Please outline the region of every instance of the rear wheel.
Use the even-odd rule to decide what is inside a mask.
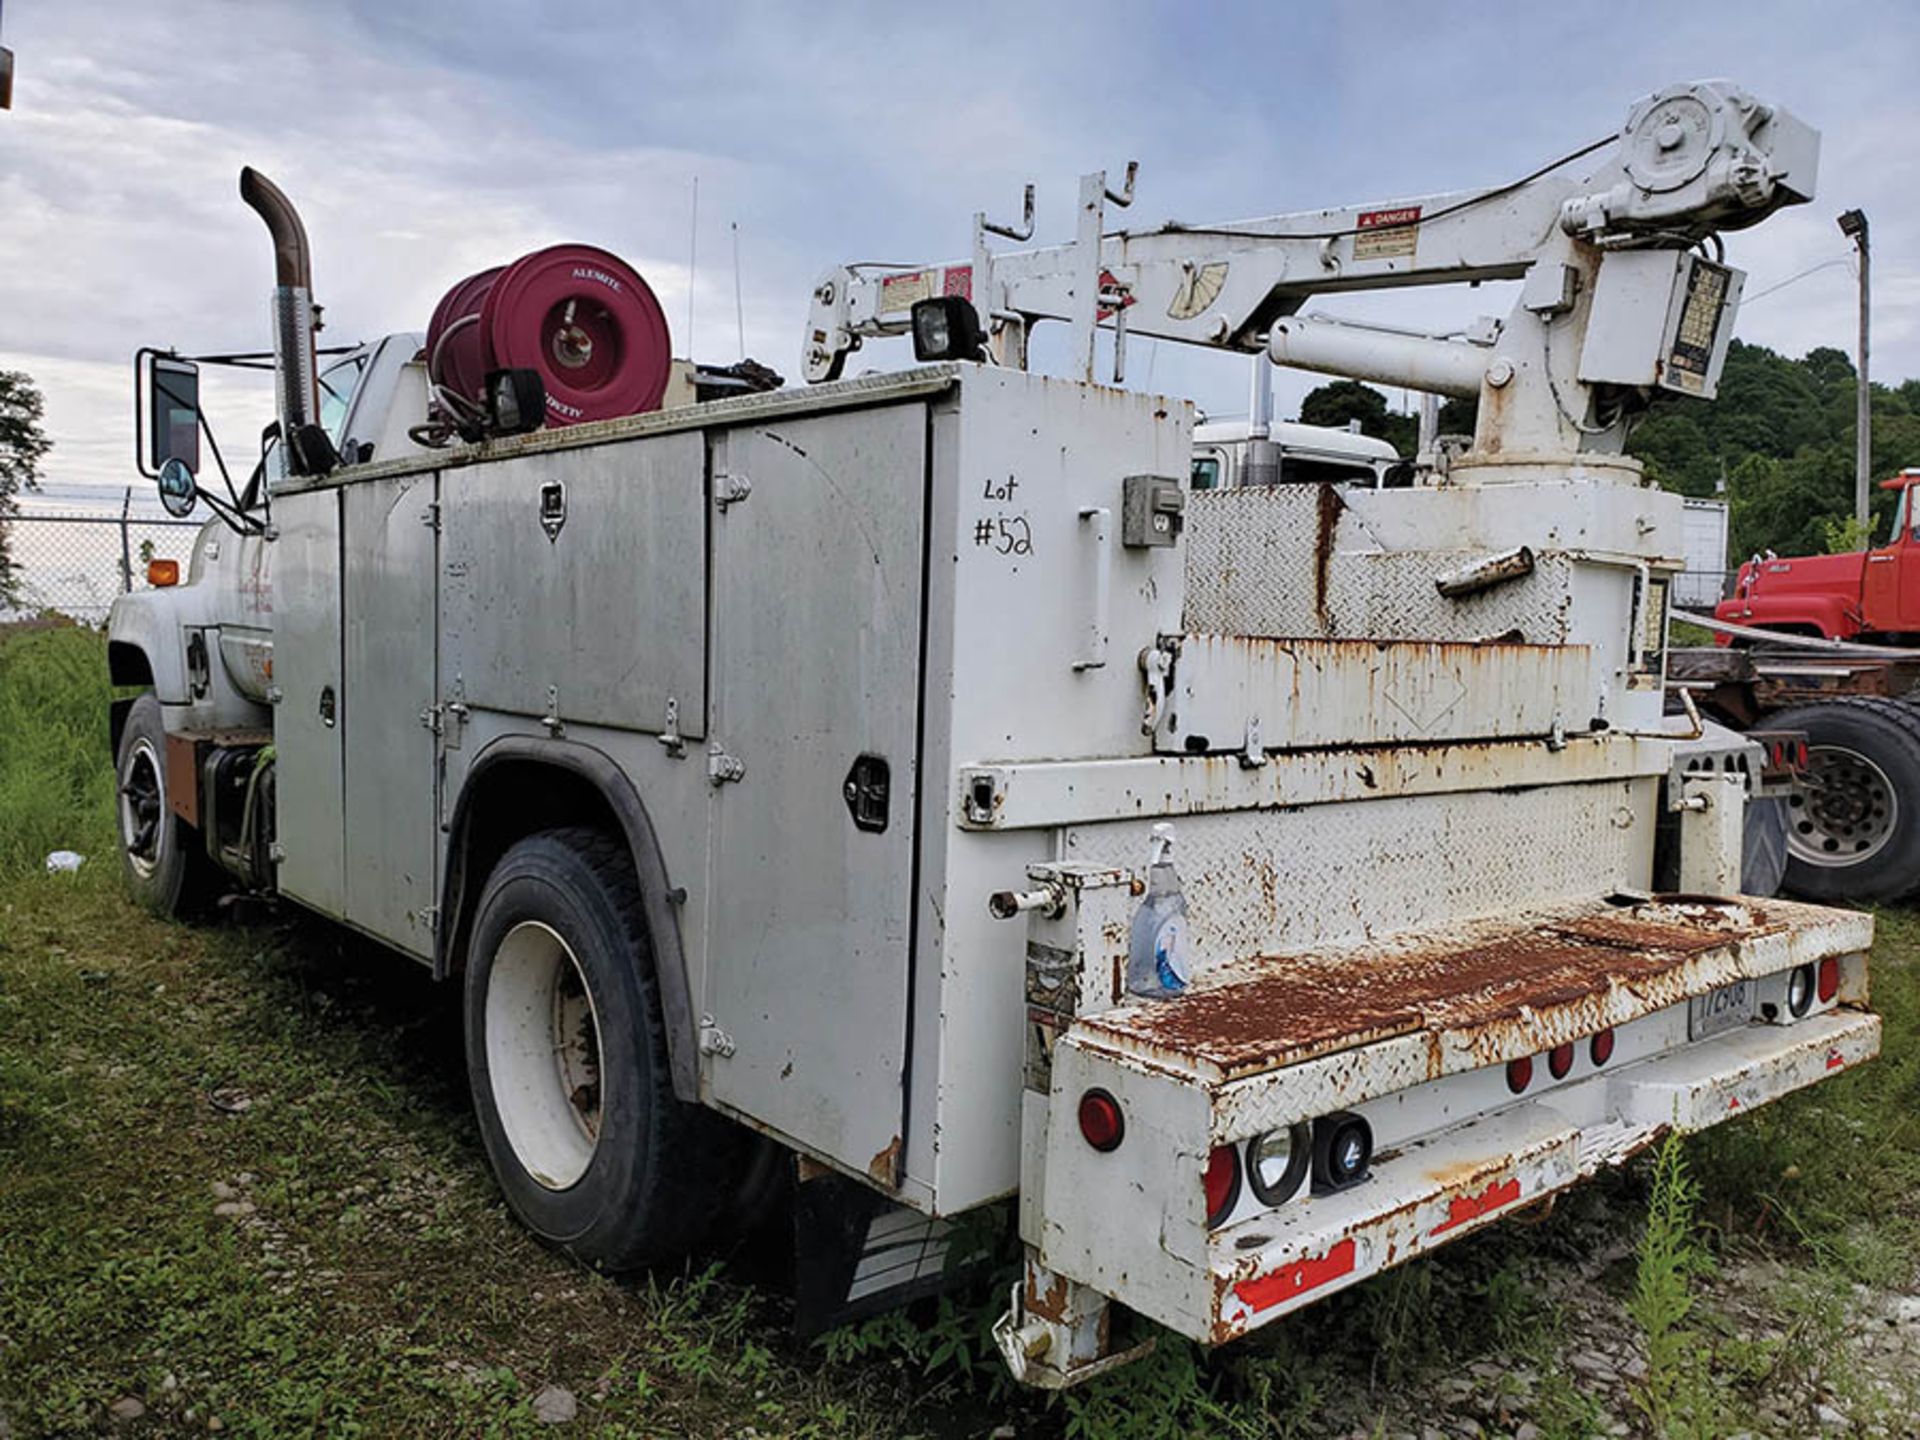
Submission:
[[[1788,801],[1786,890],[1816,900],[1893,901],[1920,889],[1920,708],[1880,698],[1850,697],[1790,709],[1768,718],[1770,726],[1807,732],[1810,753],[1805,779]]]
[[[534,1233],[591,1263],[619,1271],[673,1259],[704,1238],[720,1206],[721,1184],[740,1153],[739,1134],[716,1114],[678,1099],[672,1089],[663,1012],[634,868],[623,844],[598,830],[570,828],[537,833],[511,846],[489,877],[476,914],[465,980],[465,1036],[471,1087],[485,1147],[509,1205]]]
[[[202,848],[198,832],[171,811],[167,784],[166,741],[159,701],[151,692],[138,697],[128,711],[118,750],[116,812],[123,870],[132,895],[147,908],[166,916],[181,918],[199,909],[212,890],[215,876]]]

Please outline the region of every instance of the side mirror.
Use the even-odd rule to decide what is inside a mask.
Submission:
[[[169,460],[182,460],[191,476],[200,466],[200,416],[198,380],[198,366],[194,362],[144,349],[136,358],[137,366],[144,362],[144,403],[137,418],[146,420],[145,443],[139,456],[144,474],[156,477]]]
[[[177,519],[184,519],[194,510],[197,500],[197,483],[191,470],[184,461],[176,457],[167,459],[160,465],[157,480],[160,502],[169,515]]]

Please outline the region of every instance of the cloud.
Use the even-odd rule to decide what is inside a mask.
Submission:
[[[561,238],[603,244],[633,261],[653,283],[682,342],[691,289],[699,356],[730,361],[737,350],[730,224],[740,224],[745,348],[793,376],[812,276],[841,260],[938,260],[964,254],[975,209],[1011,215],[1026,180],[1040,184],[1040,240],[1066,238],[1079,171],[1142,161],[1138,204],[1114,218],[1135,225],[1301,210],[1504,180],[1619,124],[1634,97],[1681,77],[1725,73],[1825,130],[1820,200],[1728,242],[1756,290],[1847,251],[1831,216],[1859,204],[1876,226],[1876,375],[1920,375],[1920,273],[1904,240],[1920,223],[1920,178],[1903,97],[1920,50],[1920,16],[1891,0],[1830,13],[1780,2],[1739,7],[1617,4],[1599,25],[1586,13],[1520,6],[1500,13],[1364,2],[1306,14],[1259,5],[774,5],[529,6],[498,0],[350,0],[333,6],[191,0],[138,8],[101,0],[24,0],[6,13],[20,68],[15,110],[0,117],[0,364],[31,370],[47,389],[56,479],[126,479],[129,355],[142,342],[213,351],[264,345],[270,252],[233,190],[239,165],[253,163],[280,180],[307,216],[332,341],[420,327],[443,290],[467,273]],[[1852,345],[1850,277],[1830,268],[1769,296],[1741,317],[1742,336],[1796,354],[1815,344]],[[1130,381],[1190,395],[1217,414],[1245,408],[1246,361],[1140,344]],[[1333,307],[1407,325],[1447,325],[1508,308],[1510,290],[1354,297]],[[208,379],[229,448],[248,448],[265,396]],[[699,176],[698,273],[688,275],[691,181]],[[1317,380],[1278,376],[1283,414]],[[905,363],[898,344],[862,356],[876,364]]]

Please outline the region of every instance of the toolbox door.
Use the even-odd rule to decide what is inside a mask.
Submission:
[[[915,403],[743,426],[714,434],[709,461],[713,497],[710,773],[715,777],[712,883],[708,898],[707,1073],[712,1099],[887,1187],[900,1183],[914,883],[928,428],[925,407]]]
[[[274,728],[278,825],[275,838],[284,853],[276,874],[279,891],[330,917],[344,917],[346,900],[342,768],[344,731],[349,719],[344,690],[341,615],[341,496],[338,488],[275,495],[273,516],[279,532],[272,549],[274,601]]]
[[[421,959],[431,958],[434,949],[437,822],[435,623],[436,473],[431,472],[351,483],[343,488],[344,522],[342,630],[345,684],[354,717],[346,739],[344,770],[347,844],[344,857],[347,915],[352,922]]]

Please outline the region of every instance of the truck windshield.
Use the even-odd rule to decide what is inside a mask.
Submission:
[[[344,429],[353,395],[365,364],[364,356],[355,355],[322,371],[318,381],[320,396],[319,421],[336,448],[344,441]]]

